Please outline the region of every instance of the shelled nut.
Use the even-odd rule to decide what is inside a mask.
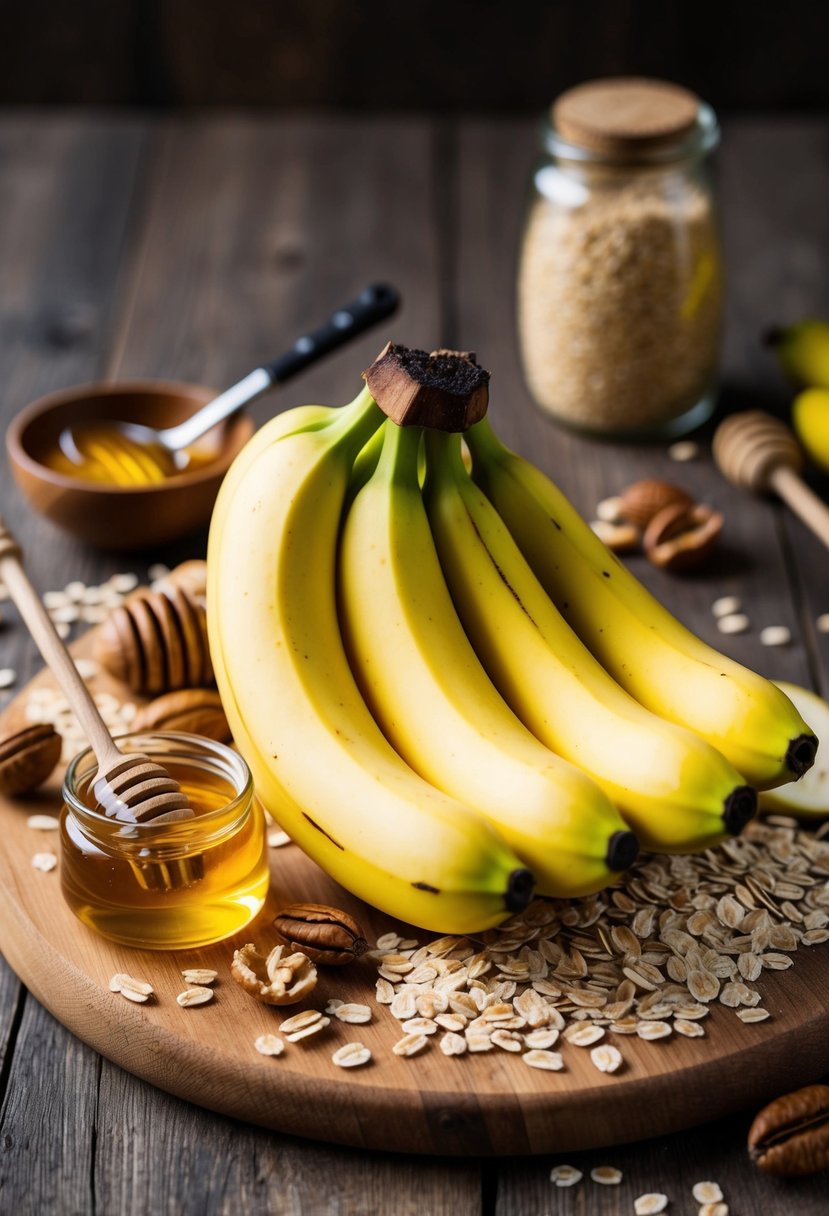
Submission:
[[[275,946],[266,957],[259,953],[255,945],[250,942],[234,952],[231,968],[232,978],[251,995],[264,1004],[275,1005],[296,1004],[310,994],[317,982],[316,968],[304,953],[296,952],[288,955],[284,946]]]
[[[110,674],[124,682],[136,693],[150,696],[181,688],[209,686],[214,680],[208,645],[205,606],[184,587],[173,585],[162,591],[141,590],[112,612],[97,634],[94,653],[97,660]]]
[[[829,1086],[817,1084],[806,1087],[775,1099],[756,1116],[748,1134],[748,1147],[751,1160],[766,1173],[785,1176],[805,1175],[818,1172],[829,1167]]]
[[[232,736],[218,691],[206,688],[188,688],[169,692],[158,697],[139,708],[132,723],[132,729],[141,731],[148,730],[179,731],[204,736],[220,742],[229,742]]]
[[[660,479],[644,479],[631,484],[624,489],[619,497],[621,516],[630,522],[644,529],[657,514],[668,506],[680,504],[689,509],[693,504],[693,498],[682,488]]]
[[[12,732],[0,738],[0,793],[9,796],[17,796],[34,790],[48,778],[60,760],[63,740],[51,724],[37,723]]]
[[[705,504],[694,504],[689,507],[681,503],[676,503],[662,509],[648,524],[643,537],[643,547],[648,558],[655,566],[673,572],[687,571],[698,567],[707,557],[713,548],[722,529],[724,521],[722,514]]]
[[[285,908],[275,918],[273,924],[278,935],[292,949],[301,951],[315,963],[327,965],[341,965],[351,962],[367,950],[367,942],[359,925],[354,918],[342,910],[325,905],[298,903]]]

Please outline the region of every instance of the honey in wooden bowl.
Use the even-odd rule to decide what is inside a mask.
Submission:
[[[114,422],[127,421],[162,428],[182,423],[215,397],[215,391],[201,386],[162,381],[134,381],[111,384],[82,385],[45,396],[22,410],[12,420],[5,436],[9,462],[16,484],[33,509],[59,527],[96,547],[121,551],[154,548],[168,543],[207,525],[223,475],[255,429],[253,419],[241,411],[190,447],[190,463],[174,475],[130,484],[80,475],[77,466],[59,468],[53,464],[62,433],[88,427],[106,429]]]
[[[70,762],[63,787],[64,805],[61,817],[61,886],[68,905],[81,921],[104,936],[132,947],[174,950],[204,946],[239,932],[260,910],[268,893],[269,875],[263,811],[254,796],[252,780],[243,758],[226,746],[204,737],[173,732],[120,736],[117,745],[126,752],[139,751],[159,760],[179,784],[196,813],[194,818],[163,824],[126,824],[106,817],[97,806],[91,787],[98,765],[89,749]],[[167,874],[175,880],[158,883],[158,876]]]

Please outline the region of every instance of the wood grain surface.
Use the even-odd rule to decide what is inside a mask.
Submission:
[[[315,369],[287,392],[256,403],[256,419],[301,400],[341,402],[387,336],[416,345],[470,346],[493,373],[492,416],[503,436],[552,472],[585,515],[603,497],[642,474],[677,480],[725,511],[726,527],[719,559],[693,578],[670,578],[634,555],[630,566],[668,606],[708,641],[773,678],[787,678],[827,690],[829,636],[816,632],[815,617],[829,609],[829,564],[819,543],[776,503],[746,496],[720,480],[707,458],[705,431],[699,460],[675,466],[661,446],[591,444],[551,425],[534,410],[521,377],[514,335],[514,269],[528,174],[537,154],[534,124],[521,121],[238,117],[220,114],[176,119],[77,114],[0,114],[0,351],[3,357],[0,416],[5,421],[36,395],[101,375],[177,376],[223,387],[374,277],[399,286],[405,302],[390,334],[370,337]],[[0,964],[0,1212],[212,1216],[260,1213],[528,1216],[627,1213],[642,1191],[665,1191],[677,1212],[695,1211],[690,1187],[705,1176],[719,1180],[733,1211],[771,1216],[823,1216],[827,1176],[786,1181],[764,1178],[748,1163],[744,1141],[754,1107],[682,1133],[663,1134],[622,1147],[496,1159],[403,1155],[334,1147],[259,1128],[184,1102],[128,1073],[77,1040]],[[772,118],[728,120],[718,167],[730,284],[721,411],[755,405],[785,411],[790,393],[758,337],[768,325],[829,313],[829,238],[825,225],[829,156],[821,120]],[[2,471],[0,508],[23,543],[40,587],[59,587],[74,577],[98,583],[116,570],[204,555],[204,535],[128,561],[87,550],[27,513]],[[549,1167],[563,1158],[581,1168],[615,1164],[625,1173],[619,1188],[552,1189]],[[13,612],[4,605],[0,666],[14,666],[21,688],[41,664]],[[730,639],[717,633],[709,608],[716,595],[739,593],[752,618],[752,631]],[[759,646],[759,627],[789,624],[794,643],[779,651]],[[811,484],[826,498],[827,481],[811,473]]]

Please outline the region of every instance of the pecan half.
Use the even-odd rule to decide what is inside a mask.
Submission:
[[[345,965],[366,952],[367,942],[358,923],[348,913],[333,907],[308,903],[296,903],[282,910],[275,918],[273,924],[278,936],[293,949],[302,951],[308,958],[322,965]]]
[[[829,1085],[812,1085],[779,1097],[758,1113],[747,1136],[750,1159],[765,1173],[786,1176],[804,1175],[818,1172],[829,1167]]]
[[[653,517],[645,530],[643,538],[643,546],[648,559],[657,567],[674,572],[680,572],[694,569],[704,561],[713,549],[724,523],[723,515],[706,504],[696,504],[688,507],[679,502],[664,508]]]
[[[234,952],[231,968],[231,976],[237,983],[258,1000],[268,1005],[290,1005],[301,1001],[316,987],[317,977],[316,967],[304,953],[285,954],[286,948],[282,945],[274,947],[266,957],[259,953],[255,945],[249,943]]]
[[[619,496],[621,516],[625,519],[641,528],[645,528],[654,516],[666,507],[681,504],[687,508],[692,506],[694,501],[690,494],[682,488],[666,481],[654,478],[641,480],[627,486]]]
[[[37,723],[20,729],[0,738],[0,793],[9,796],[17,796],[32,791],[49,777],[60,759],[62,748],[62,739],[51,724]]]

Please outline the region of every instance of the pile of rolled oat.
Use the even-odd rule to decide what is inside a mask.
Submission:
[[[795,951],[829,941],[829,824],[816,833],[802,831],[793,819],[775,817],[750,825],[743,836],[697,855],[646,857],[612,888],[578,901],[537,901],[524,912],[477,941],[447,936],[422,945],[389,933],[377,942],[376,1000],[401,1022],[405,1035],[392,1049],[402,1056],[418,1054],[435,1039],[446,1056],[500,1049],[518,1054],[531,1067],[558,1071],[565,1067],[565,1055],[553,1047],[589,1048],[591,1061],[601,1072],[616,1072],[625,1065],[623,1048],[608,1040],[634,1035],[647,1040],[705,1036],[704,1020],[714,1005],[724,1006],[743,1023],[759,1022],[771,1016],[762,1003],[762,973],[790,968]]]

